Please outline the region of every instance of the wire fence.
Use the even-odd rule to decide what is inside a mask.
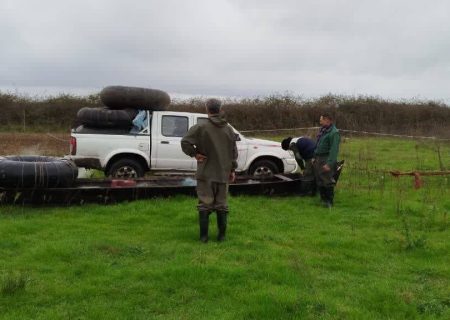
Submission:
[[[361,135],[368,135],[388,137],[404,138],[413,139],[428,139],[440,141],[450,141],[450,139],[439,138],[432,136],[407,135],[398,134],[384,133],[377,132],[361,131],[355,130],[339,129],[340,132],[347,133],[353,133]],[[240,132],[245,134],[258,133],[270,133],[287,132],[285,131],[291,132],[300,131],[313,130],[317,130],[321,127],[299,127],[295,128],[283,128],[279,129],[257,130],[241,130]]]

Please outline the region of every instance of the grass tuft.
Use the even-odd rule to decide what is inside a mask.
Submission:
[[[26,274],[20,273],[16,274],[12,273],[10,273],[3,277],[1,285],[1,293],[4,295],[13,295],[17,293],[25,291],[26,286],[28,282],[28,278]]]

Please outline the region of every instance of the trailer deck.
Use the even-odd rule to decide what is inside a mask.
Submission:
[[[161,197],[169,197],[181,194],[181,195],[196,196],[196,182],[193,176],[156,176],[139,179],[129,180],[105,179],[77,179],[74,186],[67,188],[22,188],[12,189],[0,188],[0,205],[58,205],[62,206],[79,205],[89,203],[108,204]],[[314,184],[314,180],[307,180],[297,173],[288,175],[276,175],[260,179],[244,176],[238,176],[235,182],[229,185],[229,191],[231,195],[256,195],[275,196],[294,195],[303,196],[311,194]]]

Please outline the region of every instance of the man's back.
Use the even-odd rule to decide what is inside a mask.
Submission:
[[[304,137],[300,137],[295,141],[294,141],[302,158],[306,160],[312,159],[314,156],[314,151],[316,147],[316,143],[312,140],[308,138]]]
[[[228,181],[230,172],[237,167],[237,150],[234,131],[222,117],[218,115],[213,115],[208,118],[209,121],[192,127],[181,141],[181,145],[184,152],[190,156],[195,156],[196,152],[206,156],[205,160],[197,163],[197,179],[227,183]]]

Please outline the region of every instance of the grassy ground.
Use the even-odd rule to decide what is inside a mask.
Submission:
[[[63,156],[69,154],[69,149],[70,135],[67,133],[53,133],[49,134],[45,133],[4,133],[0,132],[0,155],[38,155],[59,156]]]
[[[412,188],[412,177],[392,178],[382,170],[389,169],[411,170],[416,168],[437,170],[450,167],[449,146],[441,146],[439,154],[434,144],[385,139],[348,139],[343,142],[341,154],[348,162],[337,191],[335,208],[329,210],[318,206],[318,199],[309,197],[268,198],[264,197],[231,197],[228,240],[220,245],[214,239],[217,230],[211,218],[211,241],[206,245],[199,243],[195,199],[184,197],[127,203],[113,206],[89,206],[64,208],[0,207],[0,319],[406,319],[448,319],[450,314],[450,223],[447,216],[450,211],[449,180],[443,177],[424,177],[424,187],[418,190]]]

